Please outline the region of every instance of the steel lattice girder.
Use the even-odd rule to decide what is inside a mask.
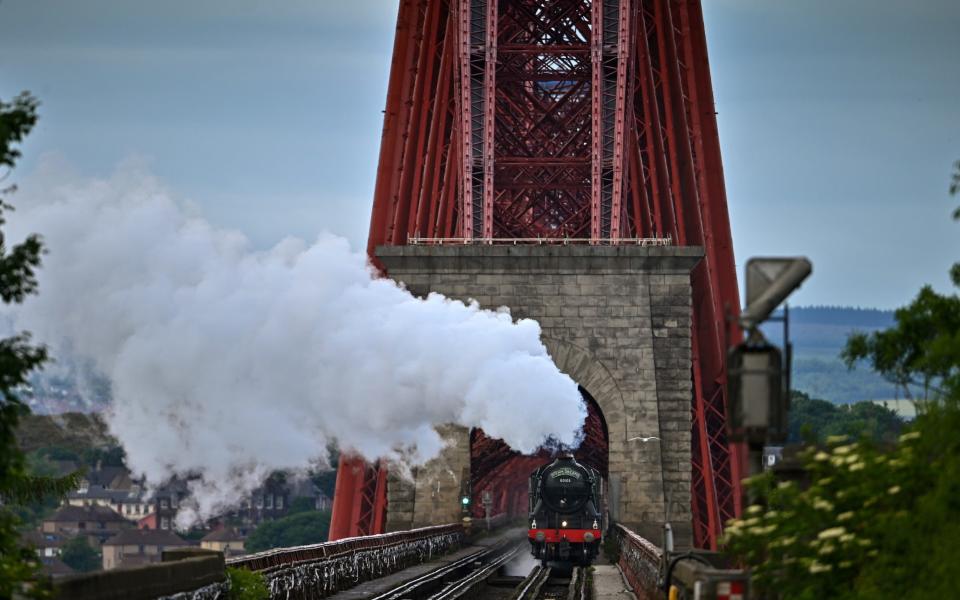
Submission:
[[[740,460],[725,439],[725,346],[738,341],[725,325],[740,309],[700,0],[400,0],[368,248],[373,262],[375,246],[404,244],[413,236],[436,238],[513,238],[568,237],[604,240],[635,237],[669,236],[678,244],[704,246],[706,258],[693,273],[694,306],[693,505],[696,544],[714,547],[723,523],[738,511]]]

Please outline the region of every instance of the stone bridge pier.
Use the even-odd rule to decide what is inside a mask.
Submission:
[[[586,390],[599,406],[607,426],[609,447],[608,504],[612,517],[648,539],[659,540],[662,523],[669,518],[679,546],[692,544],[691,484],[692,320],[691,271],[703,256],[701,248],[665,246],[531,245],[409,245],[377,248],[377,255],[391,276],[419,297],[435,291],[456,299],[474,299],[484,308],[508,307],[514,318],[533,318],[541,324],[543,339],[558,366]],[[388,481],[387,530],[393,531],[460,520],[459,496],[463,479],[470,476],[470,431],[450,425],[440,431],[452,443],[439,458],[414,472],[414,482],[392,474]]]

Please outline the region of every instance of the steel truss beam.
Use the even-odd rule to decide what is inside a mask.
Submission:
[[[692,274],[694,297],[692,505],[697,545],[713,547],[725,521],[737,513],[739,505],[739,457],[725,440],[725,346],[736,341],[725,325],[740,309],[700,0],[401,0],[388,93],[369,241],[371,260],[378,244],[407,244],[409,239],[526,240],[578,238],[590,243],[668,237],[678,244],[704,246],[706,258]],[[367,491],[377,481],[366,477]]]

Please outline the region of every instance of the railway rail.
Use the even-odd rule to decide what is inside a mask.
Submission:
[[[373,598],[373,600],[471,600],[475,599],[494,600],[587,600],[586,571],[579,566],[570,570],[549,568],[537,564],[526,577],[503,575],[504,567],[527,550],[525,545],[506,544],[477,552],[409,581]]]
[[[586,570],[578,567],[571,570],[555,569],[538,565],[525,577],[504,575],[503,570],[511,562],[527,550],[526,545],[510,543],[477,552],[402,584],[373,598],[377,600],[587,600]]]
[[[586,570],[582,567],[575,567],[568,573],[555,570],[549,567],[536,566],[517,588],[510,600],[589,600],[589,591],[586,581]]]

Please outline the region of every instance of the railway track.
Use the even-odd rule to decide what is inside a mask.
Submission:
[[[506,544],[474,553],[398,586],[385,593],[375,596],[373,600],[588,600],[585,582],[586,570],[578,567],[571,570],[549,568],[537,565],[526,577],[503,575],[504,567],[526,550],[526,545]]]
[[[569,573],[555,572],[552,568],[537,565],[516,589],[510,600],[588,600],[588,588],[586,584],[586,570],[581,567],[575,567]]]
[[[504,544],[476,552],[412,580],[404,583],[384,593],[374,597],[370,600],[430,600],[446,598],[452,599],[464,597],[464,593],[494,573],[511,560],[520,552],[521,546],[517,544]]]

